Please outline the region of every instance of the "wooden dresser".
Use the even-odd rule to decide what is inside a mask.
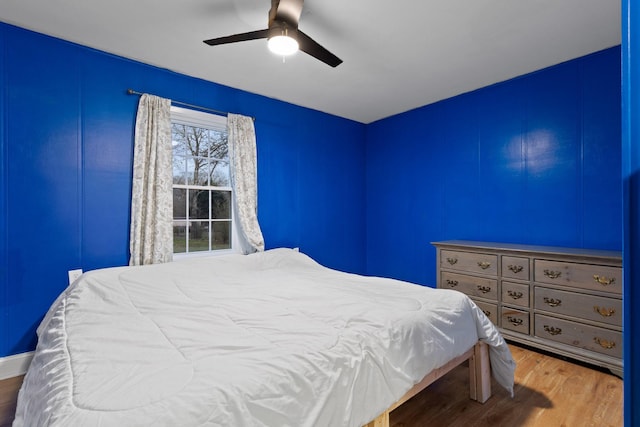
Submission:
[[[615,374],[622,376],[622,260],[619,252],[553,247],[453,240],[433,243],[437,250],[437,284],[439,288],[454,289],[469,295],[499,329],[506,339],[521,343],[610,369]]]

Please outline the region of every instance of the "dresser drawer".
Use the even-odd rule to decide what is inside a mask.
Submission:
[[[497,305],[480,301],[474,300],[474,303],[478,306],[494,325],[498,326],[498,312]]]
[[[497,276],[497,255],[496,255],[446,250],[442,250],[440,262],[442,268],[482,274],[484,275]]]
[[[622,358],[622,333],[598,327],[583,324],[576,322],[555,318],[539,314],[535,314],[535,335],[538,337],[608,355],[617,358]]]
[[[534,278],[536,282],[570,286],[587,289],[610,292],[617,294],[622,294],[622,273],[621,268],[615,267],[574,263],[536,259],[535,261]]]
[[[479,297],[493,300],[497,300],[497,280],[447,272],[442,272],[440,287],[446,289],[454,289],[471,296]]]
[[[503,281],[502,284],[501,299],[503,303],[511,305],[515,305],[525,307],[529,307],[529,285],[525,284],[506,282]]]
[[[524,280],[529,280],[530,275],[529,272],[529,259],[525,258],[508,256],[502,256],[501,272],[502,278],[510,278]]]
[[[504,329],[510,330],[528,335],[529,333],[529,312],[515,309],[503,306],[501,312],[501,327]]]
[[[536,286],[534,290],[534,305],[535,309],[600,322],[615,326],[622,327],[622,302],[620,299],[610,298],[564,291]]]

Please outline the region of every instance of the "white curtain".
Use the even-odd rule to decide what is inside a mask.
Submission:
[[[235,114],[228,114],[228,137],[231,167],[231,182],[234,194],[236,219],[240,236],[242,251],[246,254],[264,250],[264,241],[257,217],[257,161],[255,131],[252,118]]]
[[[173,236],[172,227],[173,211],[172,188],[172,152],[170,110],[171,106],[170,100],[143,93],[139,101],[135,130],[135,136],[130,235],[130,265],[142,265],[167,262],[172,260],[173,252]]]

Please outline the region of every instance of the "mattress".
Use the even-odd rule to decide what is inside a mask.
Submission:
[[[429,288],[391,279],[355,275],[328,269],[296,250],[276,249],[254,254],[201,257],[148,266],[108,268],[85,273],[58,297],[39,326],[37,347],[19,395],[15,426],[361,426],[376,417],[431,371],[465,352],[479,340],[489,343],[493,375],[500,384],[512,392],[515,364],[505,343],[495,327],[469,298],[456,291]]]

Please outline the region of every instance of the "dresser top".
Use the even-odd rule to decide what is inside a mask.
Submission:
[[[621,252],[615,251],[591,249],[533,245],[518,244],[491,242],[460,240],[449,240],[445,241],[431,242],[435,247],[470,248],[484,250],[506,251],[513,252],[532,253],[555,255],[575,255],[587,257],[606,258],[621,260]]]

